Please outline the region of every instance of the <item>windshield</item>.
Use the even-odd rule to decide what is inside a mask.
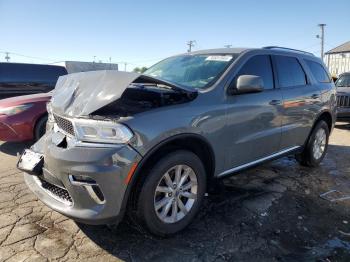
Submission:
[[[335,82],[336,87],[350,87],[350,74],[348,75],[349,74],[345,75],[344,75],[339,78],[336,82],[336,84]]]
[[[182,55],[168,58],[156,64],[148,69],[144,74],[155,78],[173,83],[184,87],[196,89],[196,88],[203,89],[211,84],[219,77],[220,77],[228,66],[237,56],[236,54],[224,54],[214,55]]]

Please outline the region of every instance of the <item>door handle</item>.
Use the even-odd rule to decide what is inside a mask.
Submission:
[[[282,103],[281,100],[272,100],[268,103],[271,105],[280,105]]]
[[[314,99],[318,99],[320,97],[319,94],[314,94],[310,96],[312,97],[310,98]]]

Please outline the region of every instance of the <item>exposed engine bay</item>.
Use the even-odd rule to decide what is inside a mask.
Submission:
[[[99,116],[115,118],[126,117],[152,109],[160,107],[173,105],[188,102],[196,98],[198,94],[197,90],[188,88],[149,76],[135,73],[109,70],[103,71],[92,71],[66,75],[59,78],[51,101],[53,112],[60,116],[69,117],[91,117],[95,118]]]
[[[162,84],[152,83],[132,83],[123,93],[120,98],[101,108],[92,113],[91,116],[95,116],[112,117],[124,117],[131,116],[135,114],[147,111],[155,108],[179,104],[188,102],[192,100],[197,96],[196,93],[190,93],[174,89]]]

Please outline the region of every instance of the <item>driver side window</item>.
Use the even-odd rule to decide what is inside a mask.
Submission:
[[[248,60],[239,71],[234,80],[236,83],[236,81],[240,75],[254,75],[259,76],[262,78],[264,85],[264,89],[273,89],[274,87],[274,83],[272,69],[271,60],[269,55],[256,55]]]

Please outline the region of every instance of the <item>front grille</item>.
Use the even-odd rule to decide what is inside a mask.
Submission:
[[[74,135],[74,130],[72,122],[70,120],[66,119],[54,114],[54,118],[57,125],[57,126],[65,132],[71,135]]]
[[[337,106],[340,107],[350,107],[350,95],[338,95],[337,98]]]
[[[52,184],[42,179],[39,179],[41,184],[41,187],[54,197],[56,199],[66,204],[70,205],[73,203],[72,199],[67,190]]]

